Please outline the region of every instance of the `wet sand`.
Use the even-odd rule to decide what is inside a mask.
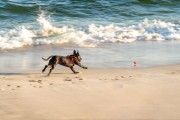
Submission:
[[[166,66],[146,68],[116,69],[96,68],[84,70],[82,69],[76,69],[81,72],[78,74],[74,74],[68,69],[55,69],[50,77],[46,77],[47,71],[43,74],[38,71],[20,72],[0,72],[0,119],[5,120],[135,120],[139,119],[146,120],[176,120],[180,119],[180,86],[180,65],[174,65],[172,66]]]

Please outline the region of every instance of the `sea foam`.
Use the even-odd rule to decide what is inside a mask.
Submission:
[[[11,49],[17,48],[20,47],[37,45],[48,44],[68,44],[70,45],[75,44],[79,46],[86,47],[95,47],[100,43],[110,43],[119,42],[124,43],[138,41],[153,41],[176,40],[180,40],[180,25],[175,23],[167,22],[160,20],[151,20],[145,19],[138,24],[136,24],[128,26],[116,26],[112,24],[104,26],[93,24],[87,25],[87,28],[81,28],[79,25],[79,28],[66,26],[58,27],[52,24],[53,23],[50,16],[46,16],[44,12],[41,12],[38,16],[37,21],[37,25],[38,23],[41,27],[37,29],[35,26],[33,29],[28,29],[28,27],[23,26],[23,25],[8,31],[1,31],[0,34],[0,50]]]

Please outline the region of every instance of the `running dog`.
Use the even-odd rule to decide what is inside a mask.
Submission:
[[[64,56],[60,56],[54,55],[50,56],[46,59],[42,57],[42,59],[46,61],[49,60],[49,61],[48,65],[45,65],[44,69],[41,71],[44,72],[48,66],[50,68],[49,72],[47,76],[49,76],[54,68],[55,68],[56,65],[59,64],[70,68],[73,72],[75,74],[79,73],[80,72],[76,72],[73,67],[74,65],[78,65],[80,67],[84,69],[86,69],[88,68],[84,66],[80,63],[82,59],[79,53],[79,51],[76,52],[75,49],[72,55]]]

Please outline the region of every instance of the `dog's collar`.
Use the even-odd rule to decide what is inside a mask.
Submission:
[[[72,61],[73,66],[74,65],[74,61],[76,57],[73,55],[69,55],[69,57]]]
[[[78,59],[76,60],[80,62],[80,60],[74,55],[69,55],[69,57],[72,61],[73,66],[74,64],[75,59]]]

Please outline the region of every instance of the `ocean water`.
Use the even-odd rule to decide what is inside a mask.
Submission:
[[[25,0],[0,0],[0,57],[0,71],[10,71],[14,70],[21,71],[37,69],[42,69],[47,62],[41,61],[41,57],[47,57],[50,55],[70,55],[74,49],[79,50],[83,59],[82,63],[89,67],[122,68],[129,68],[133,67],[133,61],[137,60],[138,64],[137,67],[148,67],[161,65],[178,64],[180,63],[180,0],[80,0],[68,0],[64,1],[60,0],[50,0],[46,1],[42,0],[33,0],[29,1]]]

